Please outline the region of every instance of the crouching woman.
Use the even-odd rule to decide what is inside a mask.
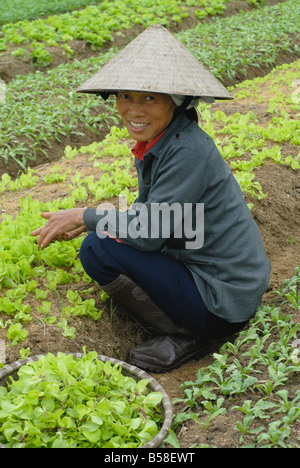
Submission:
[[[80,258],[85,271],[120,305],[154,337],[130,351],[127,361],[142,368],[159,372],[168,371],[191,359],[199,358],[208,352],[211,341],[229,336],[243,328],[254,314],[268,285],[270,269],[259,230],[245,202],[239,186],[213,141],[198,125],[196,108],[199,98],[211,102],[215,99],[231,99],[228,92],[163,26],[154,26],[143,32],[104,67],[80,87],[78,91],[99,94],[105,99],[111,94],[116,95],[117,108],[130,137],[137,142],[132,149],[138,176],[139,195],[132,208],[122,213],[117,210],[76,209],[42,215],[49,220],[42,229],[34,231],[32,235],[39,235],[39,244],[44,247],[54,239],[70,239],[88,229],[88,234],[81,247]]]

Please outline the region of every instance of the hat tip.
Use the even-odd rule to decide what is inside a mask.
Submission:
[[[166,32],[170,33],[168,29],[166,27],[159,23],[155,23],[144,30],[144,33],[148,31],[159,31]],[[143,34],[142,32],[141,34]]]

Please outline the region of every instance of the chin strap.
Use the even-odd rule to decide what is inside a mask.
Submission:
[[[180,106],[178,107],[178,111],[179,113],[185,111],[188,107],[189,105],[193,100],[194,99],[193,96],[185,96],[184,100]]]
[[[187,110],[187,108],[191,102],[194,98],[191,96],[185,96],[184,100],[180,106],[177,106],[174,112],[173,117],[170,123],[174,121],[178,116],[179,115],[183,113]]]

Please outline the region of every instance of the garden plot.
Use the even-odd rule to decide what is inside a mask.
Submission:
[[[117,193],[123,193],[135,198],[136,180],[130,148],[132,144],[124,130],[114,127],[102,142],[78,148],[66,146],[64,159],[57,163],[43,165],[14,180],[6,176],[2,177],[1,192],[2,219],[1,230],[1,318],[0,340],[6,341],[6,362],[11,362],[19,358],[50,351],[81,352],[84,346],[103,354],[125,359],[129,349],[146,338],[143,331],[118,310],[113,308],[108,297],[85,275],[78,259],[81,238],[68,242],[54,243],[41,252],[30,235],[30,231],[41,224],[40,210],[66,209],[75,206],[95,206],[103,200],[118,204]],[[282,322],[290,326],[285,337],[288,356],[279,361],[291,359],[292,343],[298,335],[299,311],[299,300],[296,292],[294,303],[281,305],[286,296],[271,293],[280,289],[284,279],[293,277],[300,258],[299,207],[299,158],[296,147],[297,130],[279,142],[273,128],[282,128],[281,116],[288,122],[296,118],[300,109],[295,81],[299,67],[299,62],[279,68],[264,78],[246,82],[231,90],[237,99],[228,103],[218,103],[200,108],[203,128],[215,138],[223,154],[239,181],[261,231],[272,267],[272,275],[269,289],[264,298],[264,306],[258,314],[259,329],[268,336],[268,343],[283,339],[283,333],[275,325]],[[202,444],[221,446],[239,446],[249,441],[249,432],[242,418],[236,418],[230,427],[231,413],[223,404],[222,394],[206,406],[197,402],[196,408],[201,415],[201,430],[197,418],[184,411],[187,397],[180,385],[198,378],[192,387],[199,385],[198,370],[216,362],[212,354],[196,362],[191,362],[165,375],[157,376],[172,398],[183,398],[177,404],[178,414],[174,428],[178,442],[187,447],[196,441]],[[284,373],[278,385],[276,372],[264,380],[276,383],[276,391],[290,389],[297,408],[297,395],[294,391],[298,376],[297,362],[288,374]],[[260,390],[246,387],[240,401],[231,403],[246,410],[243,402],[253,398],[255,392],[255,402],[260,401]],[[298,444],[293,421],[288,432],[281,435],[282,444]],[[254,444],[267,444],[271,429],[266,426],[258,441],[254,439]],[[253,174],[252,184],[243,186],[241,174]],[[272,127],[273,133],[254,138],[253,134]],[[235,124],[235,132],[231,127],[231,137],[227,136],[226,126]],[[276,157],[272,157],[272,149],[278,147]],[[279,309],[286,319],[278,319]],[[285,401],[283,392],[277,402]],[[271,420],[281,427],[274,415]],[[106,180],[106,185],[99,187],[102,179]],[[300,282],[297,275],[293,288]],[[234,429],[239,420],[239,425],[241,431]],[[241,353],[237,346],[236,358]],[[217,362],[227,359],[219,356]],[[176,444],[174,436],[169,442]],[[249,404],[249,415],[253,405]]]
[[[7,84],[6,97],[6,104],[1,103],[2,119],[0,123],[0,175],[6,171],[15,177],[19,171],[43,162],[61,159],[64,146],[69,144],[84,145],[103,138],[112,124],[117,124],[118,120],[112,102],[103,103],[98,97],[87,95],[78,96],[74,90],[105,63],[117,52],[116,47],[103,54],[103,47],[96,57],[88,57],[83,60],[73,60],[45,72],[38,72],[19,76]],[[300,20],[300,0],[292,0],[227,18],[213,18],[207,23],[200,22],[197,27],[186,31],[179,32],[177,36],[199,59],[215,75],[226,84],[233,84],[245,78],[264,74],[282,60],[290,61],[299,57],[299,47],[296,36],[297,26]],[[267,19],[262,29],[259,15]],[[126,41],[122,39],[123,46]]]

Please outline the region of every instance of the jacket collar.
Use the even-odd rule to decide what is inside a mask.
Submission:
[[[154,145],[154,146],[145,153],[145,156],[150,153],[157,158],[159,158],[162,150],[166,147],[167,142],[169,142],[173,135],[178,135],[187,127],[192,123],[185,115],[186,114],[181,113],[174,118],[167,129],[158,141]]]
[[[154,146],[167,130],[168,129],[166,129],[150,142],[148,142],[138,141],[131,150],[134,155],[137,159],[143,160],[144,155]]]

